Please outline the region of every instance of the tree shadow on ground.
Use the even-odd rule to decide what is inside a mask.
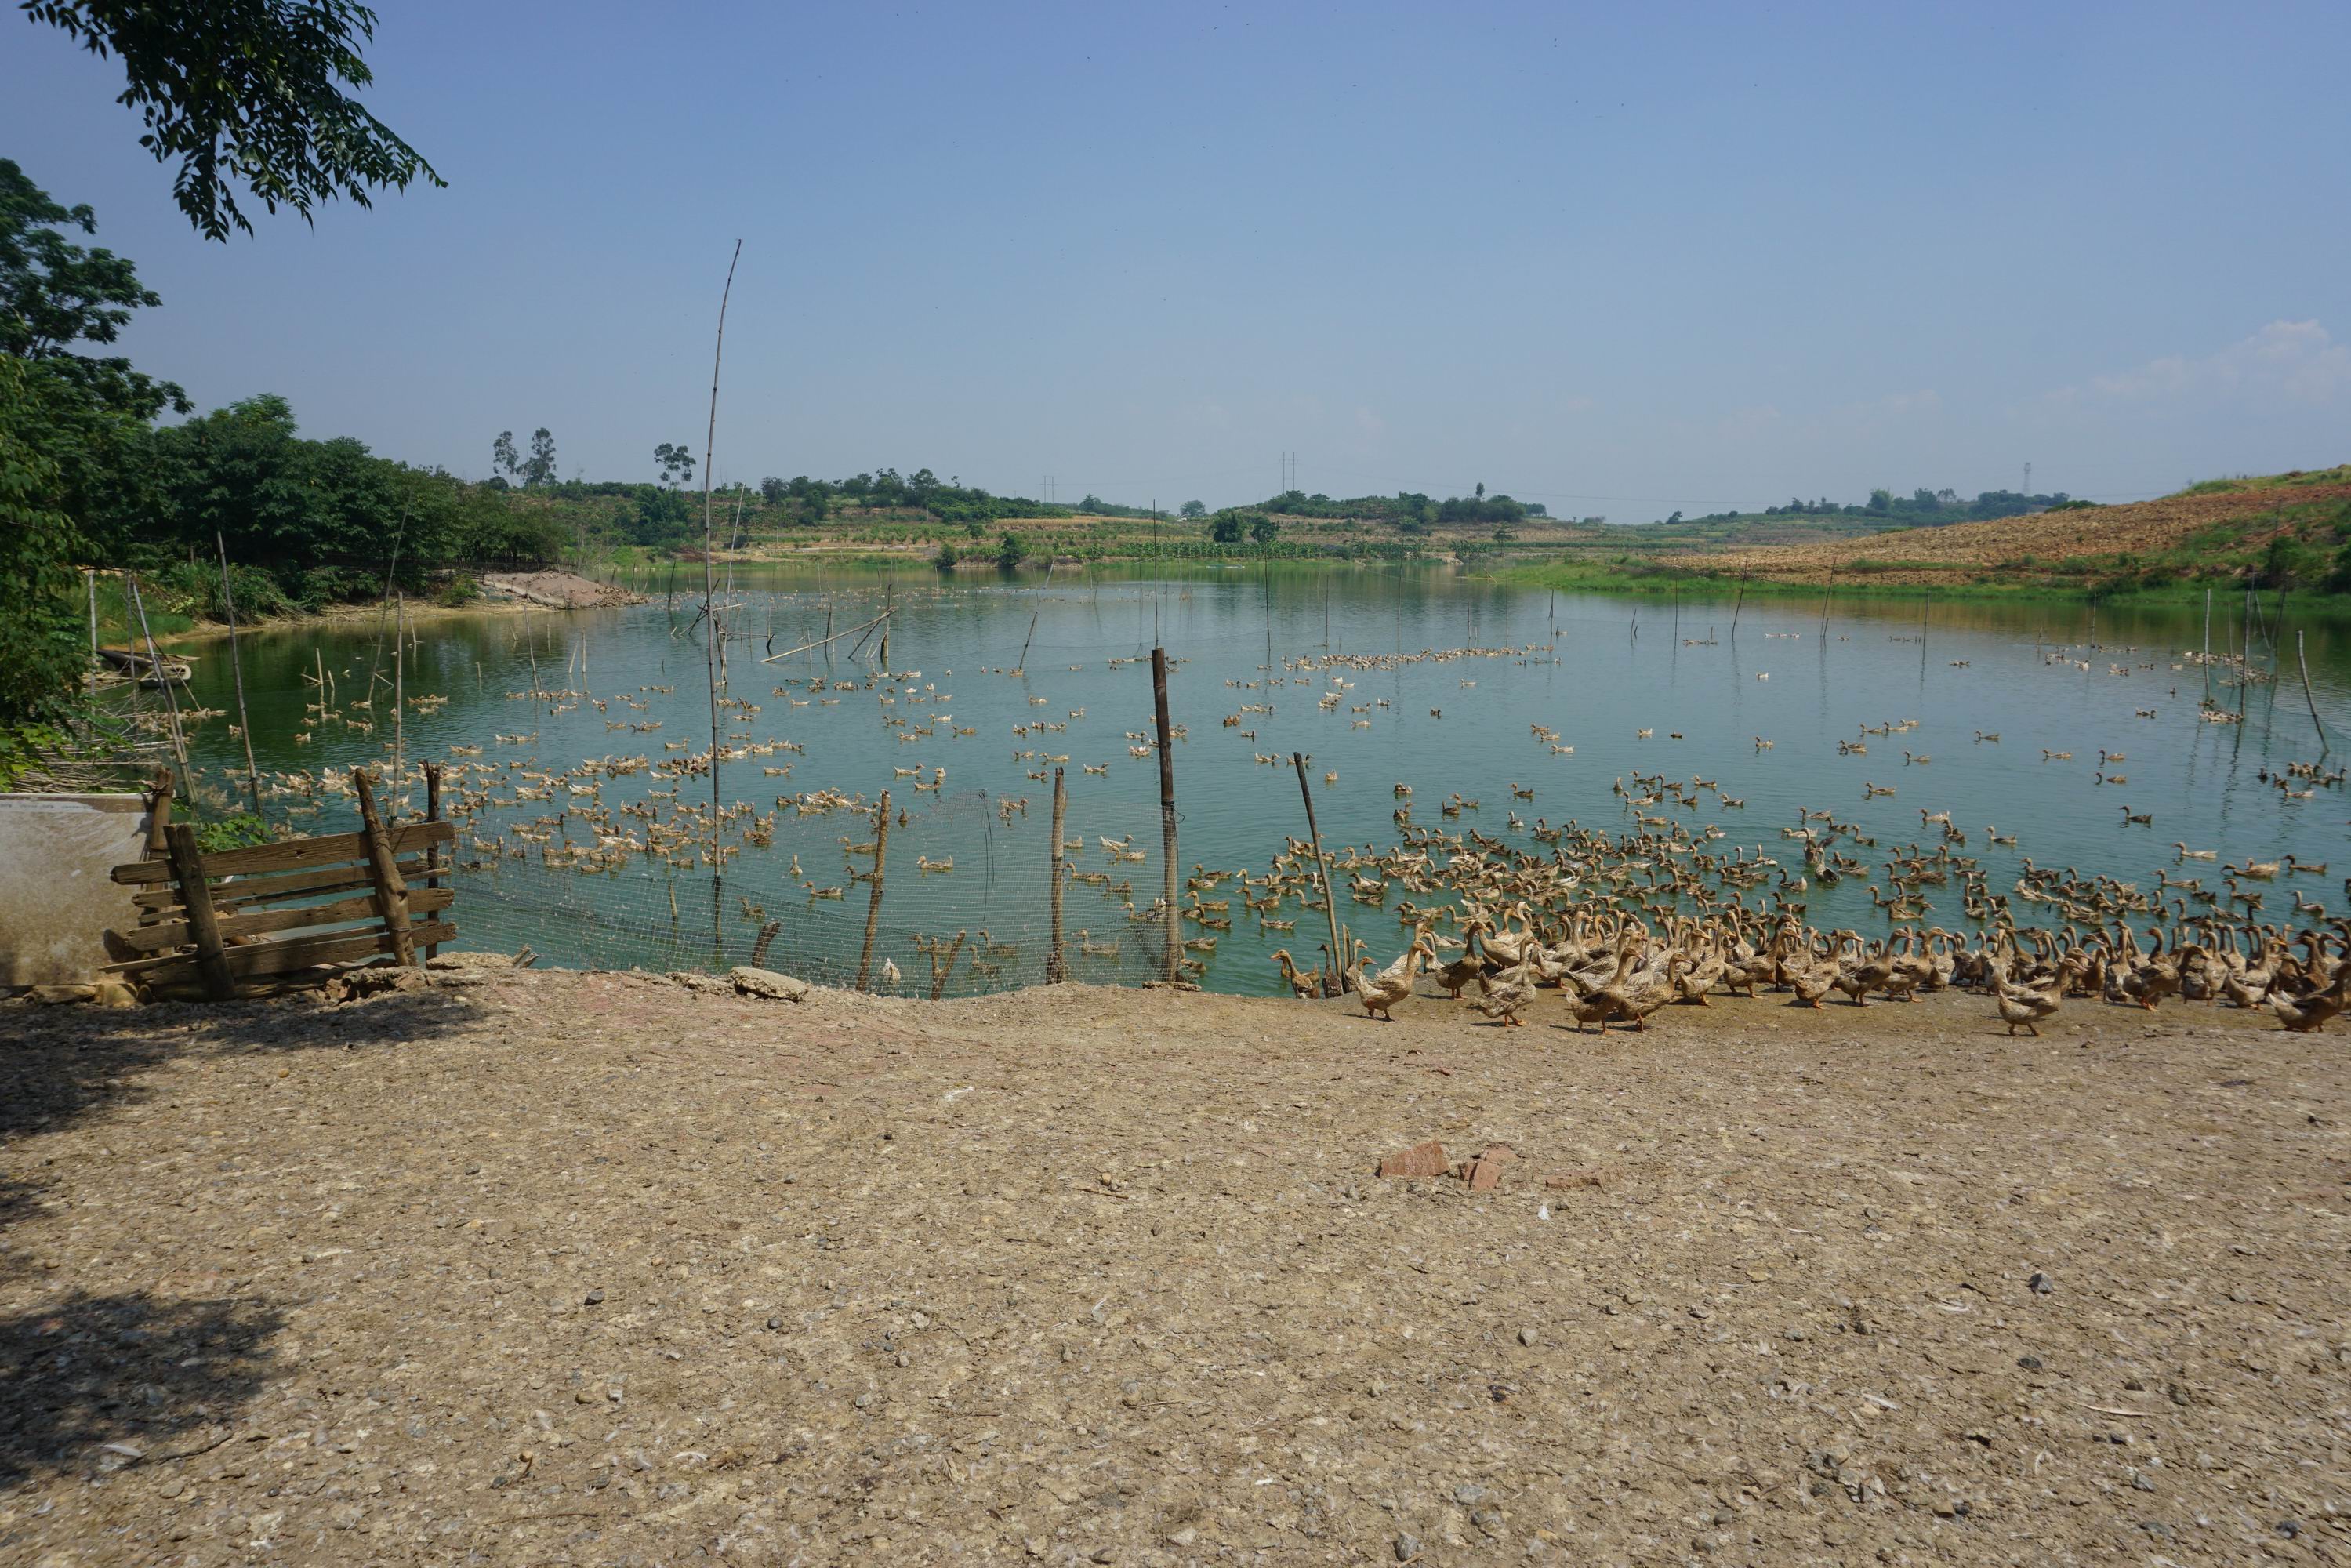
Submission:
[[[230,1424],[258,1393],[274,1361],[271,1341],[286,1322],[282,1312],[269,1303],[221,1299],[162,1301],[142,1293],[93,1297],[78,1292],[56,1303],[0,1319],[0,1488],[78,1465],[96,1470],[172,1463],[228,1437]]]
[[[458,993],[438,988],[335,1007],[308,997],[266,1002],[171,1004],[124,1009],[14,1005],[0,1014],[0,1142],[62,1129],[110,1103],[144,1092],[130,1079],[180,1055],[380,1049],[451,1032],[478,1017]]]

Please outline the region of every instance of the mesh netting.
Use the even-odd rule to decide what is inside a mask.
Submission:
[[[599,857],[567,821],[549,828],[543,843],[506,831],[488,839],[461,824],[455,865],[458,925],[497,930],[502,944],[528,945],[549,962],[587,967],[717,969],[755,963],[827,986],[852,986],[865,968],[872,989],[909,995],[965,996],[1046,982],[1050,944],[1050,813],[1033,804],[1025,812],[984,791],[920,795],[920,806],[893,796],[879,912],[872,904],[875,815],[870,802],[778,810],[754,821],[744,851],[716,870],[698,851],[688,866],[639,853]],[[1070,979],[1129,986],[1157,977],[1164,967],[1163,926],[1152,910],[1158,872],[1136,859],[1101,863],[1108,851],[1095,850],[1081,880],[1065,881],[1064,955]]]

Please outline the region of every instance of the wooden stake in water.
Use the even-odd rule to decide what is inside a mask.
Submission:
[[[394,754],[391,781],[395,816],[400,800],[402,771],[404,754],[404,596],[395,596],[394,649],[395,653],[394,712]]]
[[[1748,569],[1742,568],[1738,594],[1734,605],[1734,616],[1730,630],[1730,634],[1734,640],[1741,609],[1743,608],[1743,597],[1748,577]]]
[[[86,684],[88,699],[94,704],[99,668],[98,615],[96,594],[96,569],[84,569],[89,601],[89,653]]]
[[[1063,837],[1066,808],[1064,768],[1054,768],[1050,850],[1049,859],[1050,883],[1049,943],[1046,979],[1049,984],[1062,983],[1068,977],[1062,930],[1064,866]]]
[[[2329,747],[2325,731],[2316,708],[2307,668],[2304,630],[2296,629],[2297,659],[2302,682],[2310,713],[2322,743],[2322,756],[2325,755]]]
[[[862,993],[869,989],[872,960],[883,891],[887,841],[891,818],[889,791],[884,790],[880,799],[877,815],[877,828],[868,913],[865,923],[860,965],[854,988]]]
[[[149,653],[152,674],[166,695],[170,725],[169,733],[179,774],[182,797],[193,803],[195,798],[188,766],[184,734],[182,727],[172,684],[165,671],[143,611],[143,601],[134,574],[125,574],[125,583]],[[135,659],[132,677],[136,680]]]
[[[2212,590],[2208,587],[2205,597],[2203,625],[2202,659],[2204,669],[2205,693],[2208,705],[2211,687],[2210,641],[2212,601]]]
[[[1167,664],[1165,647],[1155,647],[1151,651],[1163,833],[1164,887],[1163,919],[1165,925],[1164,977],[1172,983],[1179,978],[1181,939],[1178,908],[1178,869],[1177,822],[1172,760],[1172,741],[1167,684]]]
[[[441,821],[441,797],[442,766],[436,762],[427,762],[423,767],[426,787],[425,821]],[[441,885],[439,873],[442,862],[442,848],[437,842],[427,848],[425,858],[427,889],[436,889]],[[425,956],[428,961],[437,955],[437,944],[425,948]]]
[[[222,534],[216,528],[216,544],[219,549],[223,573],[224,604],[227,618],[235,696],[237,701],[238,721],[247,764],[249,795],[252,810],[256,817],[262,814],[257,772],[250,733],[250,725],[242,681],[241,656],[228,561]]]
[[[1302,753],[1293,751],[1293,764],[1300,784],[1328,924],[1332,960],[1326,967],[1322,986],[1324,997],[1343,996],[1346,988],[1345,973],[1339,956],[1341,940],[1325,854],[1322,846]]]
[[[712,558],[713,530],[711,460],[715,447],[715,425],[723,345],[724,321],[742,242],[737,238],[722,294],[714,353],[713,382],[705,441],[705,614],[712,752],[711,758],[712,842],[714,869],[714,891],[723,870],[720,827],[721,747],[718,693],[720,628],[711,611],[715,589],[715,564]]]

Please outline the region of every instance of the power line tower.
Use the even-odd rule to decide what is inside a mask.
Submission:
[[[1296,453],[1285,451],[1281,455],[1280,493],[1286,493],[1296,488]]]

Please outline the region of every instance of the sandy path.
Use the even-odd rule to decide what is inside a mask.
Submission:
[[[1647,1035],[1498,1030],[1439,1000],[1406,1005],[1395,1026],[1282,1001],[1071,988],[934,1006],[822,994],[801,1005],[699,994],[650,977],[502,971],[363,1004],[0,1010],[6,1206],[0,1253],[0,1561],[28,1563],[846,1562],[1395,1563],[1581,1562],[1989,1562],[2333,1560],[2346,1550],[2346,1073],[2340,1039],[2291,1037],[2250,1014],[2071,1006],[2045,1040],[2006,1040],[1972,997],[1800,1016],[1771,999],[1668,1010]],[[1379,1154],[1434,1135],[1462,1155],[1503,1141],[1520,1154],[1499,1191],[1374,1178]]]

